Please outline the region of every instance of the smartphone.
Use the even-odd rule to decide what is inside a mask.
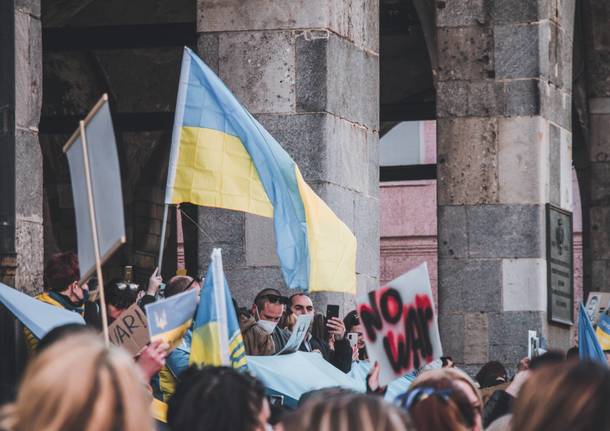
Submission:
[[[353,348],[358,342],[358,333],[352,332],[351,332],[347,334],[347,338],[349,341],[351,347]]]
[[[326,315],[326,319],[329,320],[334,317],[334,318],[338,318],[339,316],[339,306],[330,304],[328,306],[327,304]]]

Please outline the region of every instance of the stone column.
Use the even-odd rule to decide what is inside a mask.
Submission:
[[[308,183],[352,230],[358,239],[357,269],[358,287],[361,292],[376,287],[378,282],[379,244],[378,211],[378,58],[378,0],[337,1],[333,0],[286,1],[280,0],[198,0],[199,53],[241,101],[294,158]],[[212,246],[221,246],[230,286],[240,305],[249,305],[257,291],[265,287],[284,287],[275,250],[275,241],[271,220],[247,214],[207,208],[201,208],[199,219],[206,232],[200,235],[200,260],[202,268],[206,267]],[[342,304],[345,312],[353,307],[353,297],[321,295],[317,298],[319,308],[327,301]]]
[[[547,323],[547,290],[545,224],[545,204],[549,203],[571,211],[571,111],[572,41],[574,1],[528,0],[496,0],[491,2],[456,0],[437,2],[437,32],[439,64],[437,79],[438,204],[439,306],[441,335],[446,353],[472,371],[489,360],[498,360],[511,367],[527,353],[527,329],[540,331],[556,347],[569,347],[569,330]]]
[[[43,247],[43,202],[42,198],[43,190],[42,159],[38,139],[38,126],[41,108],[42,58],[40,0],[16,0],[3,2],[1,15],[3,31],[0,40],[0,61],[2,69],[0,96],[0,131],[2,167],[2,209],[0,217],[0,280],[24,291],[31,293],[42,289]]]
[[[588,213],[589,223],[585,223],[584,227],[588,227],[588,231],[583,232],[590,245],[590,259],[586,259],[584,263],[588,282],[585,286],[585,294],[590,291],[610,291],[610,122],[610,36],[610,28],[607,23],[610,18],[610,5],[602,0],[591,0],[586,3],[585,11],[587,56],[586,61],[589,114],[589,185],[589,204]]]

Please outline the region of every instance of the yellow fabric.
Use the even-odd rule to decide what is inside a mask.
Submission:
[[[609,334],[604,331],[599,327],[596,330],[596,335],[602,349],[605,350],[609,350],[610,348],[610,334]]]
[[[247,365],[247,360],[245,354],[245,346],[240,332],[239,335],[234,338],[229,344],[229,350],[233,357],[237,358],[241,356],[241,358],[237,363],[233,364],[233,368],[238,368]]]
[[[247,212],[267,217],[273,217],[273,208],[264,189],[252,160],[241,142],[237,137],[212,129],[192,127],[182,127],[175,172],[175,179],[171,195],[171,203],[189,202],[197,205],[222,208]]]
[[[190,364],[203,364],[213,366],[221,366],[220,347],[220,336],[219,323],[216,321],[210,321],[203,326],[196,328],[193,332],[191,349],[189,361]]]
[[[304,206],[307,224],[307,236],[309,247],[310,266],[309,291],[314,292],[320,291],[341,292],[356,294],[356,274],[355,270],[356,258],[356,238],[349,229],[332,211],[321,198],[317,196],[304,180],[297,166],[295,165],[297,183]]]
[[[174,394],[176,386],[176,382],[175,378],[167,366],[164,366],[159,372],[159,386],[161,391],[163,395],[163,399],[166,403],[173,394]]]
[[[30,357],[33,356],[37,348],[39,341],[34,335],[28,328],[24,326],[24,333],[27,350]],[[60,308],[64,308],[61,303],[50,297],[46,291],[34,297],[43,302],[54,306]]]
[[[168,405],[164,402],[153,398],[152,402],[151,407],[153,418],[163,423],[167,423],[167,415]]]
[[[151,342],[159,340],[162,340],[170,345],[170,351],[174,349],[181,342],[183,337],[186,332],[190,327],[192,323],[192,319],[190,319],[180,326],[162,333],[156,335],[151,338]]]

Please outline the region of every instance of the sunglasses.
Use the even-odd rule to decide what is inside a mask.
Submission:
[[[116,286],[118,290],[123,291],[129,288],[129,290],[133,291],[137,291],[139,289],[139,285],[134,283],[119,282],[121,283],[116,283]]]
[[[423,387],[419,388],[416,388],[396,398],[400,406],[404,408],[408,411],[419,402],[431,397],[434,396],[438,397],[447,402],[450,398],[453,393],[453,389],[438,389],[430,387]]]

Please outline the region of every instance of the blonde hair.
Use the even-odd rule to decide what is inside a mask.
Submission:
[[[130,431],[150,431],[154,430],[150,409],[150,399],[147,395],[142,376],[131,358],[124,351],[114,348],[107,349],[100,337],[92,334],[80,334],[70,336],[56,342],[40,353],[28,366],[15,403],[5,408],[0,428],[16,431],[42,430],[49,431],[109,431],[113,430]]]
[[[380,397],[351,393],[334,393],[330,391],[322,391],[309,399],[294,413],[282,421],[283,431],[364,431],[377,429],[387,431],[409,431],[408,418],[402,410],[386,402]]]

